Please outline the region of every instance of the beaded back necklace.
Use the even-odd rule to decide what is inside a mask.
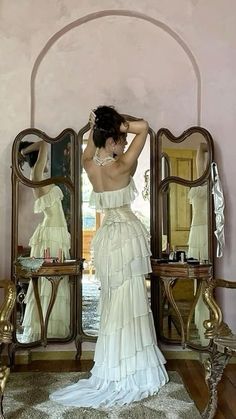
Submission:
[[[112,162],[116,161],[116,159],[114,157],[110,156],[104,157],[106,158],[101,158],[99,155],[99,150],[97,147],[95,154],[93,158],[94,163],[99,166],[104,166]]]

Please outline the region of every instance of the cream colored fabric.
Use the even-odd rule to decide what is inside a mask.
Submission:
[[[207,191],[207,185],[202,185],[195,187],[191,188],[188,195],[190,203],[192,206],[192,219],[189,237],[188,246],[189,244],[188,253],[188,257],[192,257],[197,259],[201,261],[204,260],[208,260],[208,213],[207,206],[208,208]]]
[[[157,346],[152,315],[148,300],[145,281],[145,275],[151,271],[149,241],[148,232],[131,210],[130,205],[137,193],[133,180],[129,184],[126,188],[114,191],[99,193],[92,192],[91,202],[99,210],[105,210],[105,215],[102,225],[97,231],[92,243],[94,250],[94,263],[96,271],[96,276],[101,280],[100,327],[94,358],[95,364],[91,372],[92,376],[87,380],[81,380],[74,385],[51,394],[51,399],[68,406],[90,406],[94,407],[120,405],[133,402],[154,394],[169,380],[164,365],[165,359]]]
[[[58,254],[58,249],[62,249],[65,258],[70,258],[69,250],[70,248],[70,235],[68,231],[63,209],[62,204],[63,195],[61,190],[58,186],[54,185],[50,191],[36,200],[34,208],[34,213],[43,213],[44,217],[43,221],[37,227],[29,242],[31,249],[31,256],[38,257],[43,257],[45,249],[50,248],[50,255],[55,258]],[[69,335],[70,315],[70,293],[68,277],[64,277],[59,284],[58,291],[55,303],[49,319],[47,337],[65,337]],[[26,307],[23,323],[24,331],[21,341],[26,342],[38,340],[40,337],[40,326],[37,306],[34,295],[32,282],[30,282],[25,299]],[[44,277],[39,278],[39,291],[44,319],[45,318],[51,294],[51,283]]]

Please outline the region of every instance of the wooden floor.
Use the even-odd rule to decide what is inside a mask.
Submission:
[[[167,369],[170,371],[176,371],[180,374],[191,397],[200,411],[202,411],[207,401],[208,393],[204,378],[204,371],[202,365],[197,360],[168,360],[167,365]],[[236,419],[236,364],[230,364],[225,369],[223,378],[218,387],[218,410],[215,419]],[[14,370],[15,372],[24,371],[58,371],[89,371],[93,365],[93,361],[53,361],[35,361],[28,365],[21,365],[15,366]]]

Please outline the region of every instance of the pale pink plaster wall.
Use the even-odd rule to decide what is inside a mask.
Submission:
[[[69,123],[71,127],[77,127],[87,122],[89,109],[102,103],[114,104],[123,112],[136,115],[143,115],[155,129],[169,123],[169,116],[173,115],[177,121],[182,122],[176,128],[181,130],[183,126],[187,126],[189,122],[196,123],[197,107],[197,81],[189,58],[176,40],[160,28],[141,18],[130,16],[99,16],[94,20],[74,28],[58,40],[46,54],[38,70],[35,82],[35,111],[34,124],[40,126],[54,133]],[[171,101],[174,89],[177,100]]]
[[[195,57],[200,70],[201,82],[201,124],[211,132],[215,142],[216,158],[219,165],[226,201],[226,245],[224,257],[217,262],[217,275],[234,280],[236,264],[234,253],[236,242],[236,194],[234,185],[236,176],[234,157],[235,153],[235,113],[236,101],[234,76],[236,68],[235,43],[236,29],[234,18],[236,11],[236,3],[232,0],[198,0],[164,0],[160,1],[152,0],[101,0],[97,2],[90,0],[57,0],[34,2],[12,2],[2,0],[0,33],[1,45],[0,75],[1,79],[0,90],[1,98],[0,131],[2,149],[0,171],[1,196],[0,213],[0,232],[2,240],[0,259],[0,277],[8,276],[10,271],[11,193],[10,174],[10,157],[12,142],[17,133],[30,125],[30,76],[36,58],[51,37],[68,24],[91,13],[106,10],[128,10],[141,13],[163,23],[183,39]],[[46,130],[49,135],[56,135],[67,125],[77,130],[86,122],[90,108],[100,103],[113,103],[123,112],[147,118],[154,129],[166,126],[177,135],[189,126],[196,124],[198,116],[197,105],[197,80],[190,61],[178,43],[165,31],[141,19],[117,16],[106,16],[73,29],[55,43],[43,61],[36,78],[35,127]],[[234,307],[228,303],[233,301],[232,292],[227,298],[226,317],[232,319]]]

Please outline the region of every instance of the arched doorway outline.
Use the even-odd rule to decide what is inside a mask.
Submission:
[[[68,24],[51,36],[40,52],[35,61],[32,69],[30,83],[30,127],[34,127],[35,123],[35,81],[41,63],[52,46],[65,34],[75,28],[93,20],[109,16],[121,16],[137,18],[148,22],[158,27],[170,35],[182,48],[188,57],[192,65],[197,82],[197,125],[201,125],[201,73],[196,58],[187,44],[172,28],[165,23],[140,12],[129,10],[117,10],[104,10],[88,14]]]

